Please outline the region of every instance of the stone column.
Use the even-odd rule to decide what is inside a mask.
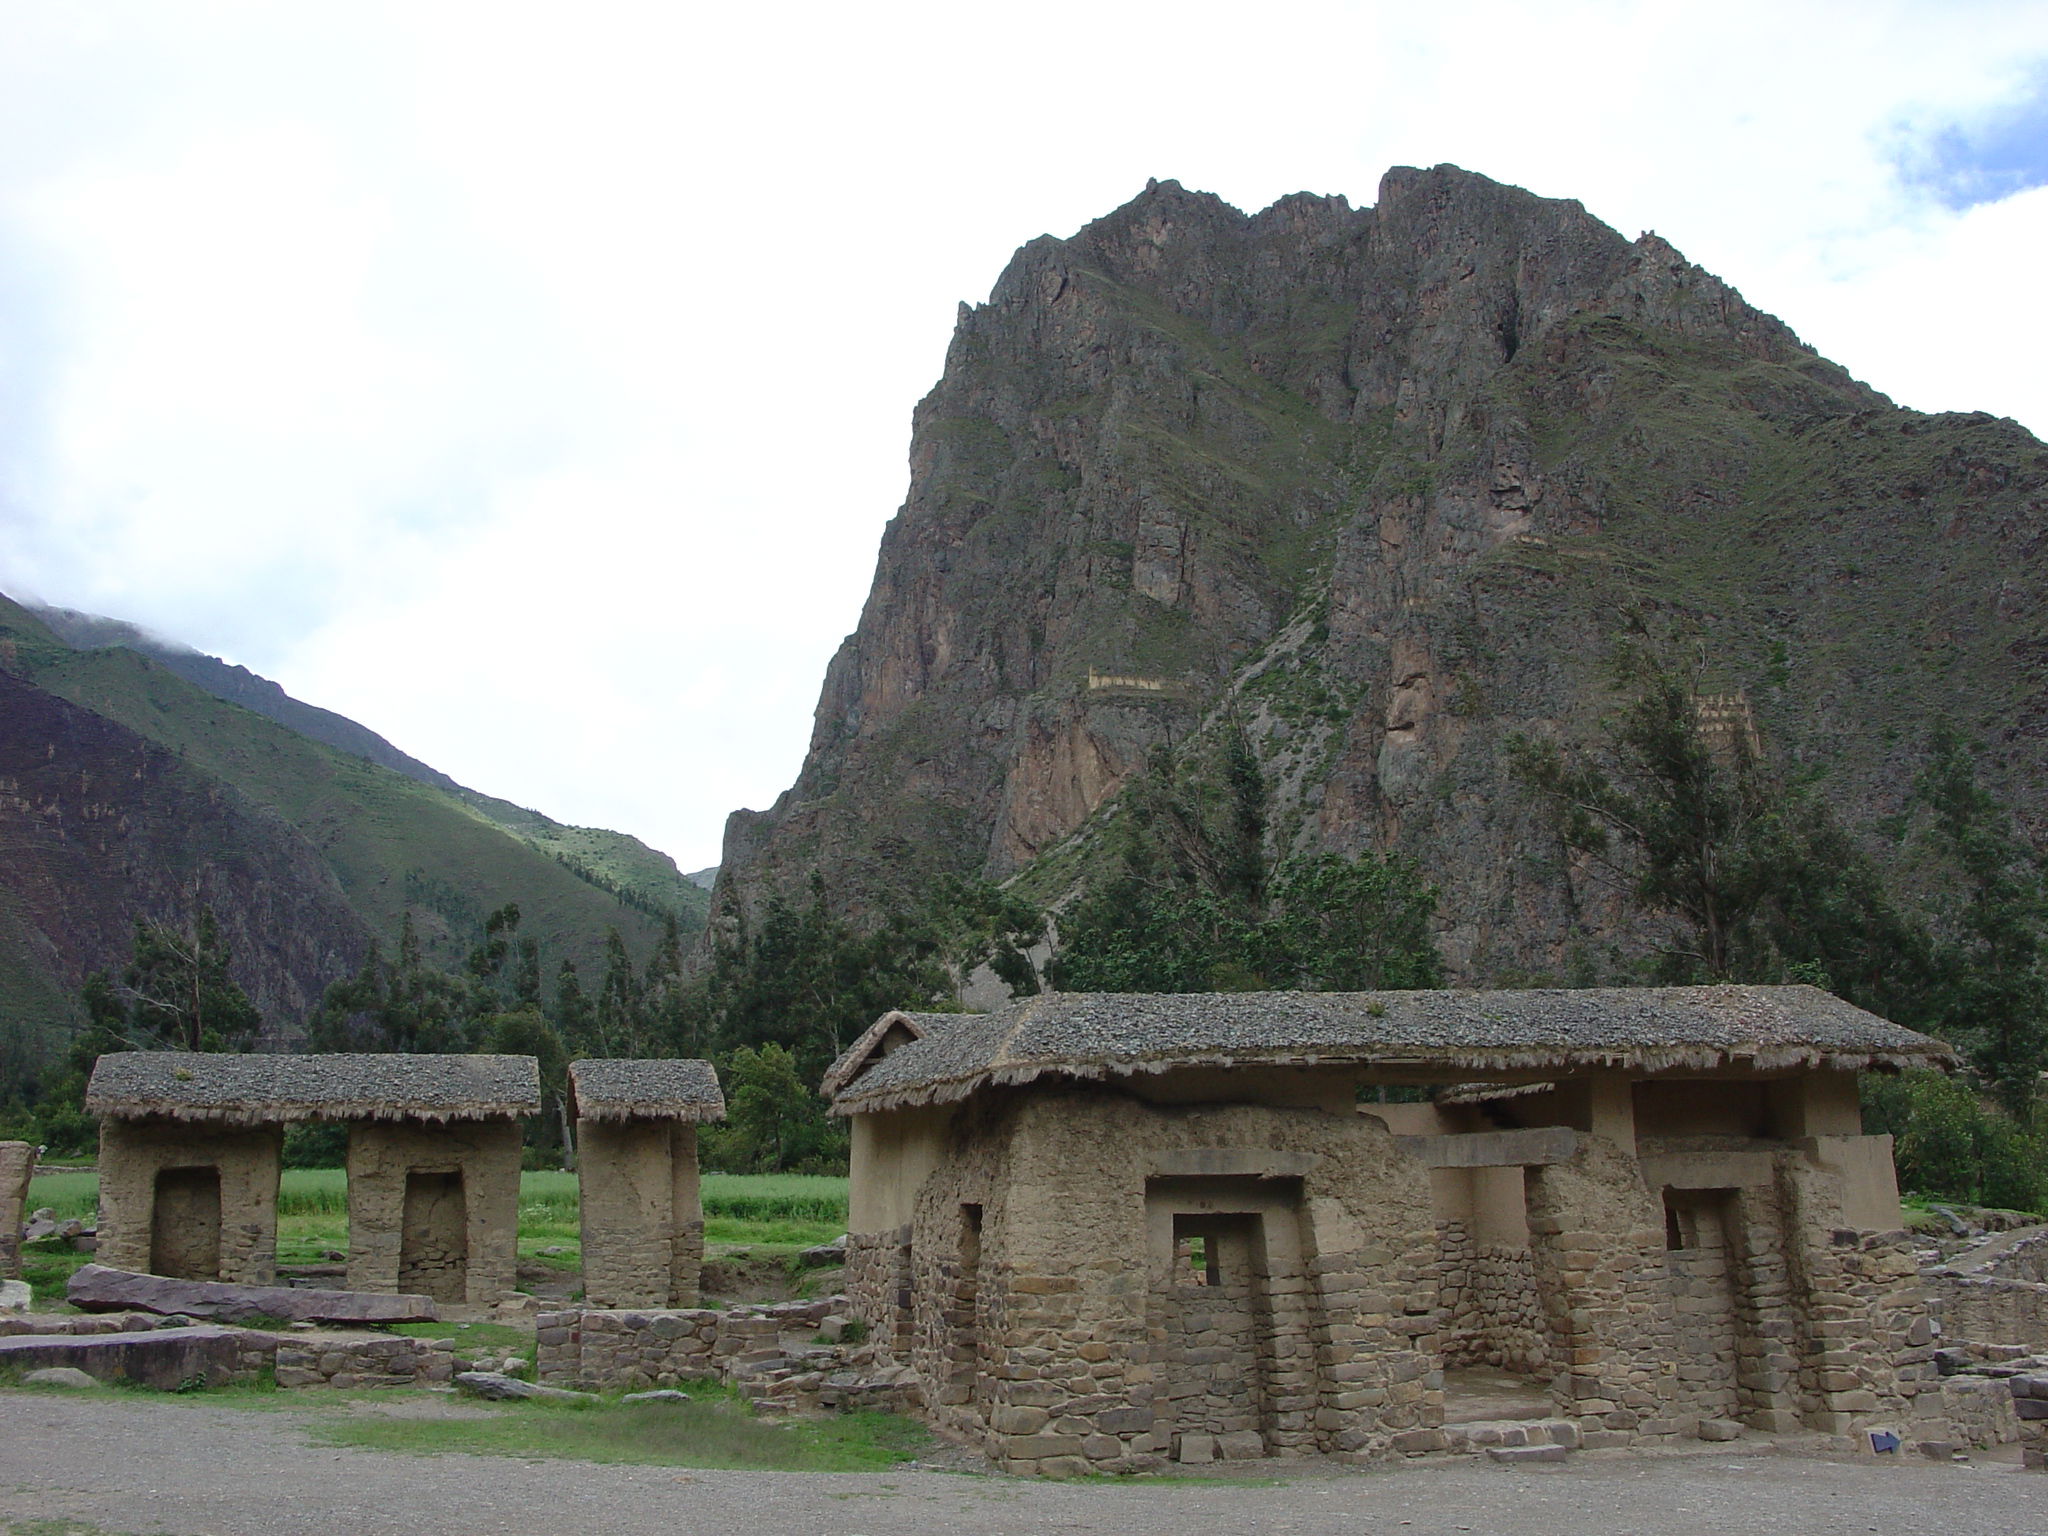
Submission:
[[[36,1162],[36,1148],[27,1142],[0,1141],[0,1278],[21,1278],[20,1241],[30,1182]]]
[[[1532,1265],[1555,1349],[1561,1412],[1578,1420],[1586,1448],[1623,1445],[1643,1437],[1676,1432],[1676,1424],[1664,1416],[1668,1391],[1662,1375],[1670,1331],[1662,1214],[1634,1158],[1605,1137],[1586,1133],[1570,1161],[1530,1168],[1527,1179]]]

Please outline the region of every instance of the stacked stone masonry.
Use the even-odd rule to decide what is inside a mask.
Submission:
[[[0,1140],[0,1278],[19,1278],[21,1274],[20,1243],[30,1184],[36,1162],[36,1147],[24,1142]]]

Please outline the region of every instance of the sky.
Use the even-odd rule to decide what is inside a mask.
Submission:
[[[1251,210],[1302,189],[1370,204],[1389,165],[1453,163],[1585,206],[1630,237],[1651,228],[1901,405],[2005,414],[2048,436],[2048,309],[2039,294],[2048,242],[2048,7],[2035,0],[1398,5],[1145,3],[676,5],[190,0],[0,1],[0,591],[131,620],[272,677],[475,787],[573,822],[624,829],[696,868],[716,862],[726,813],[769,804],[798,771],[826,661],[860,614],[883,526],[904,499],[910,411],[938,377],[959,301],[983,301],[1015,247],[1042,233],[1067,234],[1169,176]]]

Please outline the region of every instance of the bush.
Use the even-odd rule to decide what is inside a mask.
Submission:
[[[2048,1140],[1983,1100],[1962,1080],[1929,1070],[1865,1079],[1864,1120],[1868,1133],[1892,1133],[1901,1185],[1922,1196],[2035,1212],[2048,1208]]]

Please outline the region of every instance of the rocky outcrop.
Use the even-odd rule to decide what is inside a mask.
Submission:
[[[1629,241],[1580,208],[1441,167],[1390,171],[1372,209],[1301,194],[1251,216],[1165,181],[1069,239],[1039,238],[1019,251],[983,306],[963,307],[940,382],[914,414],[909,498],[886,531],[862,620],[828,667],[805,765],[773,808],[730,819],[713,924],[822,874],[834,901],[855,913],[944,870],[1008,876],[1033,867],[1085,826],[1156,747],[1185,744],[1226,716],[1244,726],[1265,770],[1269,854],[1393,846],[1415,853],[1444,888],[1445,953],[1461,980],[1554,971],[1616,931],[1610,898],[1559,857],[1506,776],[1506,736],[1588,730],[1607,703],[1603,664],[1626,607],[1689,615],[1704,627],[1713,683],[1774,753],[1830,767],[1829,789],[1864,817],[1895,809],[1929,721],[1942,714],[1992,739],[1993,769],[2020,803],[2044,786],[2043,528],[2048,519],[2048,453],[2011,421],[1899,411],[1653,234]]]

